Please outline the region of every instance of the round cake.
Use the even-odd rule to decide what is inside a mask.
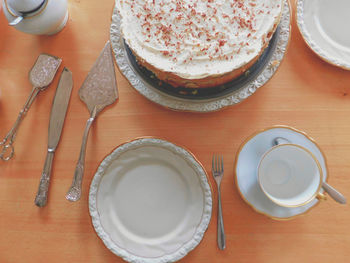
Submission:
[[[149,0],[116,0],[117,8],[121,17],[121,31],[125,41],[137,59],[138,63],[154,73],[160,80],[168,83],[175,87],[200,88],[212,87],[226,83],[242,74],[257,60],[268,45],[270,40],[278,25],[282,12],[283,0]]]

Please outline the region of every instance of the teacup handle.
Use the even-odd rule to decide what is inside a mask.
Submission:
[[[316,197],[318,200],[323,201],[327,200],[327,199],[326,195],[322,193],[318,193]]]
[[[327,182],[323,181],[322,186],[323,189],[337,202],[341,204],[346,204],[347,201],[346,200],[345,196],[343,195],[333,187],[328,184]],[[290,141],[282,137],[276,137],[273,141],[273,145],[276,145],[292,143]],[[316,196],[318,200],[325,200],[327,199],[325,195],[322,193],[320,193]]]

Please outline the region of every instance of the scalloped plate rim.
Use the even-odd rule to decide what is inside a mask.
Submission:
[[[163,263],[176,261],[182,258],[195,248],[196,248],[201,241],[207,229],[210,222],[212,210],[212,193],[207,174],[203,166],[190,151],[183,147],[162,139],[153,137],[142,137],[123,143],[116,147],[113,151],[103,158],[91,182],[89,193],[89,211],[95,232],[103,242],[108,249],[118,256],[129,262],[138,263]],[[179,249],[172,253],[158,258],[146,258],[137,256],[119,247],[115,244],[104,230],[99,219],[99,216],[97,208],[97,192],[100,180],[102,179],[104,170],[109,166],[107,164],[124,152],[135,148],[135,145],[149,145],[163,147],[185,159],[198,175],[204,195],[204,204],[202,218],[193,237],[188,241]]]
[[[323,60],[328,63],[334,66],[341,68],[345,70],[350,70],[350,61],[345,61],[338,57],[333,56],[329,54],[317,44],[317,41],[315,42],[310,33],[306,28],[303,14],[304,12],[304,6],[305,0],[297,0],[296,8],[297,10],[296,15],[297,19],[297,25],[300,32],[305,42],[310,49],[318,56]]]

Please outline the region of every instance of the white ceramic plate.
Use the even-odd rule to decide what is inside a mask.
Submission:
[[[257,175],[258,164],[263,154],[273,146],[273,142],[276,137],[282,137],[294,144],[300,145],[312,152],[318,160],[322,169],[323,175],[323,179],[326,180],[327,176],[327,169],[326,158],[314,140],[304,133],[293,128],[285,126],[276,126],[258,132],[247,138],[239,148],[236,158],[235,167],[236,185],[241,196],[254,210],[273,219],[280,220],[285,220],[292,219],[297,216],[304,214],[317,204],[319,201],[316,199],[305,205],[300,207],[290,208],[278,206],[274,203],[264,194],[259,185]]]
[[[350,0],[298,0],[297,5],[297,23],[303,37],[306,42],[314,52],[327,62],[345,69],[350,70],[350,37],[349,24]]]
[[[130,262],[173,262],[183,257],[190,251],[196,247],[201,240],[211,218],[212,202],[211,191],[205,171],[199,162],[186,150],[169,142],[154,138],[141,138],[124,144],[118,147],[102,161],[94,177],[90,187],[89,206],[93,224],[97,233],[107,247],[115,254]]]

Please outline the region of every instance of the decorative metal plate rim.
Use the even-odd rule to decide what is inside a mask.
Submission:
[[[312,50],[322,59],[328,63],[346,70],[350,70],[350,63],[335,57],[329,54],[318,45],[313,39],[306,27],[304,19],[304,6],[305,0],[297,0],[297,10],[296,14],[297,18],[297,24],[300,32],[303,38],[306,43],[310,48]]]
[[[289,42],[290,36],[291,13],[289,1],[285,0],[283,12],[279,26],[280,26],[280,31],[278,37],[276,48],[269,61],[260,74],[252,81],[241,88],[221,97],[208,100],[188,100],[171,96],[160,91],[152,87],[141,78],[131,66],[126,53],[121,32],[120,31],[120,16],[116,6],[114,9],[112,17],[112,21],[110,31],[110,38],[117,65],[121,72],[138,92],[155,103],[167,108],[178,111],[201,112],[210,112],[217,111],[226,107],[234,105],[239,103],[246,99],[254,93],[268,81],[275,73],[283,59]]]
[[[137,263],[165,263],[177,261],[182,258],[195,248],[199,244],[202,239],[211,219],[212,207],[212,194],[206,172],[201,164],[194,156],[191,152],[182,147],[162,139],[156,138],[139,138],[128,142],[127,142],[115,148],[112,153],[106,156],[99,166],[94,176],[90,186],[89,197],[89,210],[93,225],[96,232],[108,249],[128,262]],[[145,145],[158,146],[169,150],[186,160],[188,164],[192,167],[198,176],[204,195],[204,204],[202,218],[192,238],[184,244],[183,244],[181,248],[174,252],[157,258],[144,258],[130,253],[126,250],[117,246],[105,231],[102,226],[97,208],[97,193],[100,182],[111,161],[117,158],[124,152]]]

